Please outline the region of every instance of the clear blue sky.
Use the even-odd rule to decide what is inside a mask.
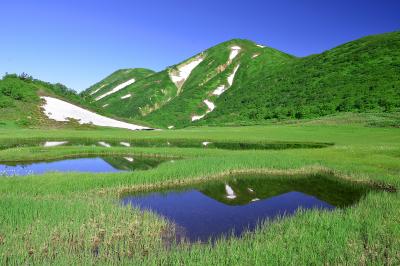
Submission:
[[[232,38],[246,38],[298,56],[303,56],[324,51],[348,41],[367,35],[392,31],[400,29],[400,0],[291,0],[268,1],[264,0],[248,0],[244,1],[224,0],[140,0],[105,0],[2,0],[0,8],[0,74],[26,72],[37,78],[52,82],[59,82],[79,91],[98,81],[117,69],[133,67],[143,67],[159,70],[183,60],[209,47]]]

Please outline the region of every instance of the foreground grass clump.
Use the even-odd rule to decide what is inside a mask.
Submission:
[[[132,132],[121,130],[29,130],[6,128],[0,129],[0,142],[5,143],[12,137],[13,141],[23,141],[31,139],[52,140],[82,138],[97,140],[112,139],[203,139],[209,141],[227,140],[238,141],[304,141],[334,143],[335,145],[319,149],[251,150],[225,150],[221,149],[150,147],[112,148],[70,146],[49,148],[37,147],[12,148],[0,151],[0,161],[34,158],[39,159],[63,158],[76,154],[105,154],[170,156],[180,160],[169,161],[150,171],[107,174],[70,173],[52,173],[36,176],[14,177],[0,177],[0,264],[56,264],[60,265],[83,264],[210,264],[255,265],[278,264],[382,264],[395,265],[400,263],[400,213],[400,200],[398,192],[393,193],[371,192],[357,204],[349,208],[327,212],[305,212],[277,222],[263,224],[257,231],[239,239],[220,240],[213,246],[207,245],[177,246],[173,244],[170,225],[159,216],[119,205],[119,197],[123,192],[152,187],[206,181],[228,173],[237,173],[245,171],[259,171],[275,174],[313,173],[328,172],[353,181],[371,183],[394,189],[400,190],[400,130],[395,128],[372,128],[353,125],[326,125],[311,124],[232,128],[215,128],[189,129],[176,131]]]

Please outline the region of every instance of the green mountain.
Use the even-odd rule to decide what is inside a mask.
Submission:
[[[0,82],[0,121],[16,121],[20,125],[49,125],[49,114],[43,115],[43,101],[40,96],[50,96],[101,114],[122,119],[129,122],[138,121],[142,124],[160,128],[177,128],[200,125],[248,124],[290,119],[315,118],[342,112],[363,113],[396,112],[400,110],[400,31],[366,37],[342,45],[320,54],[299,58],[292,56],[269,47],[264,47],[248,40],[235,39],[217,45],[160,72],[139,68],[118,70],[80,94],[60,84],[52,84],[34,79],[26,75],[6,75]],[[60,111],[68,111],[69,106]]]
[[[211,104],[219,95],[232,86],[235,75],[243,68],[251,68],[257,71],[257,67],[253,62],[257,59],[268,58],[268,63],[280,65],[293,57],[271,48],[264,48],[250,41],[237,39],[220,44],[194,56],[178,64],[134,82],[120,90],[95,101],[105,108],[109,113],[123,117],[143,120],[158,126],[167,127],[171,126],[180,127],[189,125],[198,120],[212,108]],[[89,89],[82,94],[86,95],[96,90],[97,87]]]
[[[258,71],[252,72],[247,69],[242,69],[238,74],[234,86],[216,101],[217,108],[204,119],[203,123],[226,123],[251,120],[258,121],[273,119],[300,118],[312,118],[340,112],[390,112],[400,108],[400,32],[385,34],[371,36],[347,43],[323,53],[302,58],[293,58],[280,65],[259,62]]]
[[[83,93],[86,98],[91,93],[93,98],[103,95],[101,99],[91,99],[107,113],[122,117],[145,121],[159,127],[183,127],[192,125],[257,123],[272,120],[311,118],[342,112],[390,112],[400,109],[400,32],[370,36],[347,43],[320,54],[298,58],[268,47],[263,47],[247,40],[236,39],[219,44],[161,72],[155,73],[148,71],[137,77],[132,74],[135,80],[112,93],[113,89],[129,80],[131,76],[119,77],[125,70],[120,70]],[[107,79],[113,80],[112,85],[108,86]]]

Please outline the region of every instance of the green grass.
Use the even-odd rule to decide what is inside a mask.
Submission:
[[[255,232],[240,239],[221,240],[215,245],[174,246],[165,244],[171,237],[171,226],[160,217],[150,213],[117,205],[120,194],[130,191],[213,180],[229,173],[258,172],[283,175],[331,173],[339,178],[376,184],[400,190],[400,129],[390,128],[366,127],[358,124],[308,123],[301,124],[237,127],[209,127],[180,130],[141,132],[111,129],[85,130],[48,130],[15,128],[4,125],[0,127],[0,142],[23,142],[27,140],[91,139],[95,141],[110,139],[116,140],[143,139],[188,139],[217,141],[271,142],[275,141],[316,142],[334,143],[334,146],[318,149],[252,150],[235,150],[165,147],[140,147],[124,148],[80,147],[76,146],[48,148],[36,147],[25,147],[0,150],[0,161],[23,159],[47,159],[68,157],[74,154],[119,154],[123,155],[172,156],[178,160],[163,163],[157,168],[146,171],[106,174],[74,173],[52,173],[35,176],[0,178],[0,264],[58,264],[62,265],[81,264],[151,264],[208,265],[229,264],[233,265],[332,264],[398,264],[400,260],[399,246],[400,242],[400,199],[398,193],[371,192],[355,206],[346,209],[329,212],[312,211],[300,213],[290,218],[263,225]]]

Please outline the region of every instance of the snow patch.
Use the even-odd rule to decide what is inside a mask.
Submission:
[[[110,148],[111,146],[111,145],[105,142],[101,141],[99,142],[98,143],[98,144],[104,147]]]
[[[99,88],[95,90],[90,93],[90,95],[92,95],[98,92],[101,88]]]
[[[252,59],[253,59],[259,56],[261,54],[258,53],[253,55],[252,54]]]
[[[130,162],[133,162],[134,160],[134,158],[130,157],[125,157],[123,158]]]
[[[130,147],[131,146],[130,143],[126,142],[120,142],[121,145],[126,147]]]
[[[205,113],[204,115],[196,116],[198,115],[192,116],[192,122],[195,121],[202,119],[204,116],[205,118]]]
[[[225,196],[229,199],[235,199],[236,197],[236,195],[231,187],[227,184],[225,184],[225,189],[227,196]]]
[[[250,188],[248,188],[248,191],[254,193],[254,190]]]
[[[46,141],[43,146],[46,147],[53,147],[63,145],[69,142],[67,141]]]
[[[101,95],[95,98],[95,101],[97,101],[107,96],[119,91],[132,84],[136,81],[135,79],[131,79],[127,81],[121,84],[120,84],[108,92]]]
[[[109,106],[109,104],[104,104],[102,107],[104,108]]]
[[[101,89],[107,85],[108,84],[104,84],[102,85],[97,89],[91,92],[90,95],[92,95],[96,93]]]
[[[206,113],[211,112],[215,109],[215,104],[212,102],[208,100],[204,100],[204,102],[207,106],[209,110],[209,111]]]
[[[222,85],[218,87],[213,91],[213,93],[211,94],[219,96],[226,90],[225,85]]]
[[[178,89],[180,89],[191,73],[204,59],[203,55],[200,55],[190,61],[183,63],[177,67],[177,70],[171,69],[169,73],[170,78],[175,85],[176,85]]]
[[[235,68],[232,74],[228,76],[227,80],[229,85],[229,87],[231,87],[233,83],[235,75],[236,75],[236,73],[240,66],[240,64],[238,64]]]
[[[41,97],[46,102],[43,106],[44,112],[49,118],[57,121],[64,122],[69,121],[69,118],[76,119],[81,124],[87,124],[92,123],[93,125],[109,127],[125,128],[126,129],[135,130],[152,129],[150,128],[141,126],[120,121],[103,116],[69,103],[58,99],[45,96],[47,97]]]
[[[167,127],[169,128],[167,129],[173,129],[175,127],[172,125]]]
[[[231,75],[228,76],[227,81],[229,85],[227,87],[224,85],[222,85],[216,88],[212,93],[212,95],[216,95],[219,96],[232,86],[236,73],[240,66],[240,65],[241,64],[237,65]]]
[[[202,101],[207,105],[208,109],[205,114],[201,115],[198,115],[192,116],[192,122],[195,121],[202,119],[207,114],[211,112],[215,109],[215,104],[212,102],[206,99],[206,100]]]
[[[256,46],[261,48],[265,48],[265,46],[258,44]]]
[[[259,201],[261,199],[257,198],[255,198],[251,200],[252,202]]]
[[[210,142],[204,141],[206,142],[202,142],[203,147],[204,146],[206,146],[212,143]]]
[[[231,50],[229,57],[230,62],[231,61],[240,53],[241,47],[237,46],[233,46],[232,45]]]
[[[125,95],[120,97],[122,99],[126,99],[131,97],[133,95],[130,94]]]

